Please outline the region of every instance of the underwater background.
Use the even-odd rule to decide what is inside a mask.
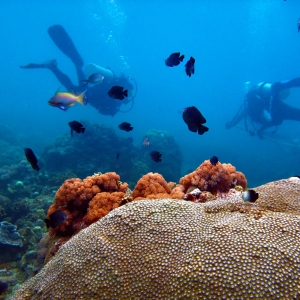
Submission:
[[[4,126],[1,130],[1,156],[1,167],[11,160],[15,163],[23,157],[23,148],[30,147],[40,159],[44,148],[60,136],[69,134],[68,122],[75,120],[85,120],[93,124],[103,124],[114,129],[118,136],[133,137],[135,146],[140,147],[148,130],[163,131],[173,136],[180,149],[182,156],[181,176],[199,166],[205,160],[216,154],[221,162],[230,163],[246,175],[250,187],[299,173],[300,124],[293,121],[285,121],[274,134],[269,134],[273,141],[266,138],[261,140],[256,136],[252,137],[245,131],[238,128],[227,131],[224,124],[233,117],[243,102],[246,82],[251,82],[250,86],[262,81],[274,82],[300,76],[298,67],[300,39],[297,29],[297,23],[300,4],[297,0],[193,1],[96,1],[89,1],[26,1],[2,1],[1,36],[1,84],[0,123]],[[86,63],[94,63],[104,67],[109,67],[117,73],[123,72],[136,80],[138,88],[133,109],[127,113],[119,113],[113,117],[101,115],[91,106],[76,106],[65,112],[49,106],[47,102],[61,85],[47,69],[25,70],[18,67],[31,62],[42,62],[49,59],[57,59],[59,68],[76,83],[77,79],[73,64],[54,44],[47,34],[48,27],[55,24],[63,25]],[[195,105],[206,118],[209,132],[200,136],[189,131],[181,116],[184,107]],[[164,61],[170,54],[177,51],[196,58],[195,74],[190,78],[184,74],[184,65],[173,68],[166,67]],[[77,146],[75,160],[80,161],[82,154],[102,141],[94,139],[94,144]],[[287,103],[299,107],[300,89],[292,89]],[[135,129],[129,133],[120,131],[116,126],[124,121],[130,122]],[[120,160],[130,159],[129,154],[120,152]],[[13,153],[9,151],[12,140],[16,147]],[[152,144],[153,149],[163,152],[160,146]],[[153,172],[158,168],[153,164]],[[161,165],[167,163],[162,159]],[[102,155],[103,160],[109,159]]]
[[[299,175],[300,163],[300,122],[286,120],[273,134],[272,129],[266,131],[263,139],[250,135],[244,128],[244,122],[228,131],[224,124],[233,118],[242,104],[247,90],[259,82],[275,82],[299,77],[300,34],[297,29],[297,22],[300,15],[300,2],[296,0],[244,0],[136,1],[132,0],[48,1],[31,1],[3,0],[0,4],[2,15],[0,20],[1,32],[0,60],[1,64],[0,141],[0,227],[16,238],[11,244],[0,235],[0,300],[2,278],[6,278],[6,284],[20,283],[35,274],[43,264],[46,249],[43,240],[47,229],[44,223],[44,218],[57,190],[66,179],[74,177],[84,178],[98,172],[115,172],[133,189],[140,178],[149,172],[158,172],[168,181],[178,182],[181,177],[193,171],[204,161],[216,155],[221,163],[230,163],[246,176],[250,188],[272,181]],[[77,84],[77,76],[72,61],[58,49],[47,33],[47,29],[54,24],[61,24],[71,37],[85,64],[92,63],[112,70],[118,75],[122,73],[136,81],[134,104],[121,105],[121,111],[114,116],[103,115],[90,105],[72,107],[66,112],[48,105],[48,101],[58,89],[65,90],[48,69],[25,70],[19,67],[32,62],[41,63],[50,59],[56,59],[60,69]],[[207,120],[206,125],[210,130],[202,135],[189,131],[182,118],[183,108],[195,105]],[[185,55],[185,62],[176,67],[167,68],[164,61],[174,51]],[[24,148],[31,148],[37,157],[40,169],[37,173],[25,159]],[[75,120],[81,122],[86,129],[83,135],[75,133],[71,138],[68,122]],[[294,88],[285,103],[300,108],[300,89]],[[195,58],[195,74],[190,77],[185,75],[184,65],[191,55]],[[150,151],[159,151],[162,155],[162,161],[156,164],[149,156]],[[117,126],[124,121],[132,124],[133,130],[129,132],[121,131]],[[143,143],[145,136],[149,138],[150,144],[147,148]],[[20,267],[24,273],[16,271]]]

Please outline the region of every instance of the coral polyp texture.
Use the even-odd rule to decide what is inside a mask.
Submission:
[[[257,193],[258,191],[259,197],[256,202],[260,207],[268,210],[280,212],[287,212],[300,214],[300,179],[297,177],[292,177],[290,178],[276,181],[265,184],[254,189]]]
[[[155,173],[150,172],[142,177],[137,183],[132,193],[133,199],[137,200],[146,199],[144,198],[150,199],[169,198],[178,199],[182,199],[184,195],[183,191],[183,187],[172,182],[167,183],[161,174]]]
[[[247,182],[246,178],[243,173],[236,171],[236,168],[230,164],[223,164],[219,162],[215,165],[211,164],[209,160],[206,160],[193,172],[184,176],[180,179],[180,183],[184,186],[186,192],[192,185],[198,188],[202,191],[207,191],[215,194],[218,192],[228,192],[230,188],[233,184],[241,186],[245,190],[247,186]]]
[[[80,232],[62,246],[54,258],[34,277],[25,282],[12,298],[13,300],[26,299],[295,299],[299,298],[300,260],[300,217],[299,212],[285,212],[264,210],[256,203],[244,203],[240,191],[231,196],[206,203],[196,203],[180,200],[169,199],[134,201],[115,209],[95,223]],[[282,193],[287,196],[281,201],[289,202],[292,191],[287,182]],[[300,188],[300,179],[295,185]]]
[[[98,173],[88,177],[83,180],[77,178],[67,179],[58,190],[55,196],[55,203],[50,206],[47,217],[57,210],[63,210],[67,215],[66,220],[61,224],[55,228],[50,228],[50,235],[69,237],[96,221],[107,214],[113,209],[119,206],[126,195],[128,184],[119,182],[120,176],[114,172],[109,172],[104,174]]]

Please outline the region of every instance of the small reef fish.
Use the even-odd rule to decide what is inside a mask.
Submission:
[[[48,104],[54,107],[58,107],[60,109],[65,111],[70,108],[70,107],[75,105],[75,103],[80,103],[81,105],[85,105],[84,100],[85,92],[79,95],[76,95],[72,93],[66,92],[56,92],[54,96],[48,101]]]
[[[210,163],[215,166],[216,166],[216,165],[218,162],[218,157],[214,156],[213,155],[210,159]]]
[[[29,148],[25,148],[24,151],[27,161],[29,162],[34,170],[39,171],[40,169],[38,165],[37,166],[38,161],[33,151]]]
[[[194,65],[195,63],[195,59],[192,57],[190,57],[190,58],[186,64],[185,67],[186,74],[187,74],[190,78],[192,74],[194,74],[195,69]]]
[[[146,135],[143,142],[143,145],[147,147],[150,145],[150,141],[148,137]]]
[[[300,31],[300,19],[299,17],[297,25],[298,30],[298,34]]]
[[[166,66],[170,67],[177,66],[183,61],[184,57],[184,55],[181,55],[180,57],[180,52],[176,52],[176,53],[171,54],[165,61]]]
[[[67,214],[61,210],[57,210],[48,216],[50,217],[48,218],[47,219],[46,217],[45,222],[48,229],[50,227],[55,228],[61,224],[66,220],[67,216]]]
[[[123,90],[123,87],[119,86],[113,86],[108,92],[108,94],[111,98],[119,100],[123,100],[126,97],[128,97],[128,90]]]
[[[104,76],[99,73],[95,73],[91,75],[90,75],[88,79],[86,80],[80,80],[83,82],[87,82],[82,86],[86,86],[88,84],[98,84],[103,82],[104,78]]]
[[[253,190],[248,190],[242,193],[242,197],[244,201],[248,201],[253,203],[258,199],[259,195],[258,193]]]
[[[1,282],[0,280],[0,295],[4,293],[8,288],[8,284],[4,282]]]
[[[156,151],[152,151],[151,153],[150,151],[150,156],[153,161],[157,162],[161,162],[161,158],[162,154],[160,152]]]
[[[184,122],[188,125],[188,129],[193,132],[197,132],[198,130],[198,134],[201,135],[208,131],[210,129],[202,124],[206,123],[206,120],[201,113],[195,106],[191,106],[191,107],[184,108],[182,115]]]
[[[122,122],[122,123],[118,125],[119,129],[123,130],[127,132],[131,131],[132,129],[133,131],[133,128],[130,123],[126,122]]]
[[[73,137],[73,131],[74,131],[78,133],[84,133],[85,129],[84,127],[83,129],[83,125],[79,122],[74,120],[75,121],[72,121],[68,123],[71,129],[71,137]]]

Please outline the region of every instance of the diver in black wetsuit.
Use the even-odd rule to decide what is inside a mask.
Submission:
[[[78,85],[74,85],[68,76],[58,69],[56,60],[50,60],[41,64],[31,63],[25,66],[21,66],[19,67],[28,69],[37,68],[46,68],[50,70],[64,87],[70,92],[81,92],[87,89],[85,96],[86,102],[90,104],[98,110],[101,114],[114,116],[118,112],[120,112],[121,103],[126,104],[132,101],[132,105],[128,111],[132,108],[134,97],[133,95],[134,87],[130,82],[130,77],[125,77],[123,73],[118,77],[109,69],[103,68],[89,63],[90,71],[93,70],[95,74],[97,72],[104,76],[102,83],[93,85],[88,85],[83,88],[83,83],[80,84],[80,82],[87,79],[83,71],[83,67],[84,63],[73,42],[68,34],[61,25],[55,25],[48,28],[48,33],[53,41],[62,52],[71,59],[76,69],[78,80]],[[128,97],[121,101],[113,99],[108,96],[108,92],[111,87],[116,85],[121,86],[126,90],[128,90]]]
[[[244,102],[235,116],[231,121],[226,123],[226,128],[229,129],[239,123],[244,118],[246,128],[252,136],[256,133],[262,139],[262,134],[265,129],[271,127],[281,125],[284,120],[293,120],[300,121],[300,109],[292,107],[283,102],[290,94],[289,88],[300,87],[300,78],[296,78],[291,80],[276,82],[272,84],[263,82],[258,84],[248,91],[245,97]],[[249,120],[254,130],[248,128],[248,122]]]

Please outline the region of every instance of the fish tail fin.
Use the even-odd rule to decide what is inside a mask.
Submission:
[[[182,62],[184,58],[184,55],[181,55],[179,58],[180,61]]]
[[[85,132],[85,128],[81,128],[81,133],[84,133]]]
[[[125,96],[128,97],[128,90],[125,90],[121,93]]]
[[[78,96],[76,101],[81,104],[84,105],[85,105],[84,99],[85,95],[85,92],[82,93]]]
[[[201,135],[208,131],[209,129],[209,128],[203,125],[200,125],[198,128],[198,134]]]
[[[55,95],[57,95],[59,93],[60,87],[56,90]]]

